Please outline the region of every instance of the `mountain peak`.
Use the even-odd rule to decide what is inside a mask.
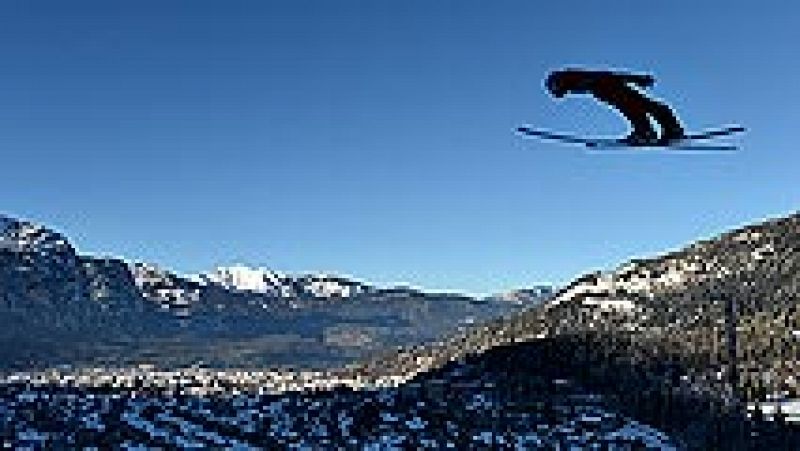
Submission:
[[[195,280],[202,284],[216,284],[232,291],[256,293],[280,297],[346,298],[355,296],[370,291],[370,287],[365,284],[337,275],[321,273],[311,273],[299,275],[292,275],[263,268],[253,268],[245,265],[237,264],[232,266],[217,267],[214,271],[191,276]]]

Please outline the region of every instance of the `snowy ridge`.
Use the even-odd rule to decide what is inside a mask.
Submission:
[[[49,304],[76,301],[83,297],[85,288],[78,257],[74,249],[62,235],[33,223],[4,218],[0,225],[0,279],[0,293],[9,305],[16,305],[20,299],[28,299],[34,302]]]
[[[190,280],[196,281],[202,285],[216,284],[233,291],[255,293],[274,297],[287,298],[346,298],[353,297],[372,291],[371,286],[342,277],[328,274],[309,274],[294,276],[264,268],[253,268],[241,265],[226,267],[219,267],[212,272],[189,276]]]
[[[290,278],[281,273],[261,268],[251,268],[241,265],[227,267],[220,267],[212,272],[189,276],[190,280],[194,280],[203,285],[216,284],[231,290],[264,294],[275,296],[289,296],[293,293],[289,284]]]
[[[53,306],[65,301],[86,300],[99,303],[107,308],[148,308],[153,306],[181,315],[187,315],[206,304],[218,307],[231,302],[262,309],[288,302],[299,307],[306,301],[325,301],[348,300],[366,296],[376,299],[393,300],[430,296],[471,299],[467,296],[454,293],[430,293],[402,286],[376,287],[349,277],[323,273],[289,274],[264,268],[253,268],[239,264],[194,275],[185,276],[146,262],[132,262],[117,258],[79,255],[64,236],[47,228],[30,222],[17,220],[0,215],[0,290],[7,305],[32,307],[42,302]]]
[[[529,288],[519,289],[490,296],[484,299],[490,301],[498,301],[511,302],[521,304],[536,304],[548,301],[554,294],[555,290],[552,286],[544,285],[539,285]]]
[[[130,266],[134,281],[141,294],[148,300],[159,303],[162,308],[172,310],[181,315],[188,315],[188,311],[193,304],[200,301],[201,293],[199,288],[193,284],[168,272],[162,270],[156,266],[142,263],[138,263]]]
[[[311,275],[305,276],[298,279],[303,285],[304,290],[315,297],[326,298],[344,298],[357,296],[371,291],[370,287],[363,284],[346,279],[337,276],[324,274]]]
[[[63,252],[74,253],[74,251],[66,239],[60,234],[33,223],[14,220],[10,218],[0,216],[0,241],[3,249],[15,252],[26,252],[49,253]]]

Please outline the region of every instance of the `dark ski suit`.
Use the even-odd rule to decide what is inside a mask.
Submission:
[[[684,137],[685,133],[676,116],[669,106],[645,96],[640,90],[633,88],[631,84],[644,88],[652,86],[655,80],[651,75],[634,74],[605,71],[592,71],[577,69],[567,69],[552,72],[548,77],[545,84],[552,96],[561,97],[568,93],[589,94],[617,110],[631,123],[632,131],[625,141],[635,144],[644,144],[651,143],[668,144]],[[657,122],[662,130],[659,136],[650,121],[650,117]]]

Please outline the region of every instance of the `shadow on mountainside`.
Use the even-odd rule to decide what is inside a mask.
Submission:
[[[521,410],[541,404],[542,391],[532,388],[540,380],[566,380],[578,385],[588,392],[602,396],[604,404],[607,408],[663,431],[678,444],[692,449],[800,449],[800,427],[779,420],[769,422],[758,416],[748,417],[744,408],[725,404],[714,397],[681,389],[679,375],[688,371],[675,363],[655,361],[626,364],[614,359],[604,360],[597,358],[598,354],[587,352],[587,347],[601,344],[590,341],[587,336],[561,336],[496,347],[480,355],[466,357],[465,364],[486,383],[490,381],[499,397],[507,399],[506,410]],[[449,371],[446,367],[420,376],[415,382],[436,380]]]
[[[663,379],[653,375],[669,371],[654,365],[611,365],[593,360],[585,351],[587,343],[580,337],[563,336],[495,347],[482,354],[470,355],[419,375],[399,386],[367,390],[340,387],[329,390],[309,390],[270,394],[230,391],[221,395],[201,396],[160,392],[142,385],[134,395],[118,388],[6,385],[0,390],[0,408],[4,412],[0,440],[12,444],[22,444],[18,430],[36,431],[50,446],[118,446],[124,442],[174,448],[182,444],[275,448],[314,446],[349,449],[369,445],[407,449],[434,448],[550,449],[598,447],[624,449],[799,449],[800,431],[789,424],[746,418],[741,410],[732,409],[706,396],[677,392]]]

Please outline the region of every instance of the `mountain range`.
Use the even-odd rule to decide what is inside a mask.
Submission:
[[[456,293],[427,293],[422,290],[404,286],[382,288],[341,276],[325,274],[309,274],[293,275],[261,268],[252,268],[240,265],[219,268],[205,273],[183,276],[149,263],[131,262],[116,258],[80,255],[63,235],[38,224],[0,216],[0,294],[3,305],[14,306],[66,303],[90,300],[107,308],[125,309],[143,300],[180,315],[189,315],[198,304],[224,302],[221,298],[247,298],[247,303],[262,306],[284,303],[302,307],[302,302],[348,300],[362,298],[408,298],[432,296],[474,301],[482,300]],[[491,297],[490,300],[512,300],[518,302],[537,302],[553,293],[553,288],[543,286]]]
[[[475,298],[456,293],[433,293],[405,286],[379,287],[350,278],[327,274],[290,275],[272,270],[242,266],[221,267],[205,273],[184,276],[149,263],[79,254],[63,234],[34,223],[0,216],[0,343],[14,343],[14,346],[0,346],[0,369],[40,368],[63,364],[84,365],[93,363],[145,362],[169,367],[205,362],[224,367],[245,363],[249,365],[293,365],[302,366],[340,364],[387,347],[426,341],[456,328],[512,312],[545,299],[553,290],[546,287],[520,291],[505,297]]]
[[[281,415],[289,431],[279,437],[262,433],[224,432],[266,446],[280,446],[311,438],[315,432],[302,430],[307,408],[324,405],[333,425],[350,406],[358,427],[353,436],[369,441],[382,431],[398,429],[417,447],[434,440],[449,440],[462,446],[504,446],[524,436],[544,447],[620,446],[707,449],[798,449],[800,434],[793,415],[800,393],[798,374],[800,322],[800,213],[739,228],[661,255],[631,260],[612,270],[588,272],[543,301],[459,329],[434,340],[387,349],[348,364],[322,371],[244,370],[209,371],[202,368],[184,368],[171,373],[137,369],[60,371],[16,375],[14,381],[27,380],[45,386],[68,378],[83,387],[99,387],[111,379],[119,389],[136,391],[141,386],[214,399],[213,416],[241,406],[301,405],[305,408]],[[563,387],[582,387],[581,399],[597,399],[605,412],[646,423],[663,431],[638,432],[627,426],[609,431],[605,414],[564,402],[577,394]],[[157,412],[178,412],[173,399],[151,394]],[[400,413],[407,422],[396,424],[396,402],[404,403]],[[213,426],[216,431],[232,431],[226,426]],[[156,414],[150,422],[164,421]]]
[[[213,440],[237,440],[270,447],[301,443],[318,433],[304,428],[307,411],[327,406],[317,413],[334,427],[348,418],[358,426],[354,432],[343,431],[330,439],[352,444],[355,439],[370,442],[383,431],[396,431],[417,447],[443,440],[461,446],[505,446],[523,438],[531,446],[569,447],[590,445],[706,449],[798,449],[800,435],[792,413],[800,393],[797,377],[800,352],[800,312],[797,307],[800,284],[800,213],[737,229],[652,258],[630,260],[613,270],[585,273],[544,301],[489,316],[423,342],[382,349],[344,365],[320,371],[227,368],[213,372],[201,367],[178,368],[171,372],[131,368],[86,369],[20,373],[4,382],[10,397],[22,379],[47,388],[66,379],[87,390],[113,381],[118,390],[134,390],[145,384],[154,414],[130,424],[127,409],[142,410],[126,401],[119,406],[120,413],[106,413],[106,421],[122,421],[116,432],[140,426],[150,440],[169,445],[189,438],[207,441],[209,436],[186,432],[192,424],[214,429]],[[172,309],[201,304],[209,293],[271,293],[282,278],[248,270],[222,271],[191,280],[200,297],[174,303],[186,294],[185,281],[141,266],[143,273],[129,272],[132,283],[108,286],[142,287]],[[42,233],[15,231],[14,264],[33,286],[56,280],[62,297],[72,303],[80,299],[80,280],[64,269],[78,261],[58,235],[42,240]],[[285,431],[266,434],[258,420],[239,429],[207,421],[189,413],[196,399],[214,399],[202,414],[214,419],[239,406],[303,406],[297,410],[280,412]],[[183,421],[180,435],[155,435],[154,426]],[[615,418],[635,419],[660,430],[620,425]],[[45,251],[19,258],[18,253],[32,241]],[[489,304],[514,306],[517,295],[511,294]],[[118,280],[110,265],[104,266],[105,280]],[[574,404],[575,397],[594,400],[594,407]],[[151,391],[183,392],[178,400]],[[31,291],[43,302],[53,301],[42,290]],[[192,318],[207,316],[202,309],[190,309]],[[337,335],[338,339],[354,339],[351,329]],[[485,304],[459,301],[459,308]],[[432,318],[413,318],[423,324]]]

